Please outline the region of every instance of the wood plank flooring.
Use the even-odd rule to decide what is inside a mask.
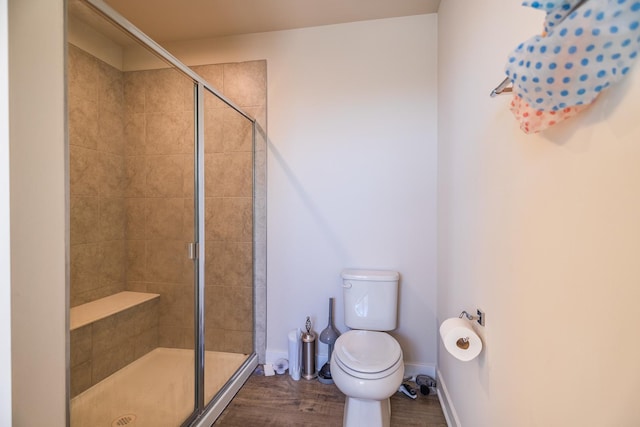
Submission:
[[[289,375],[278,375],[269,377],[253,374],[234,398],[215,423],[213,427],[230,427],[271,426],[275,427],[296,426],[315,427],[342,426],[342,421],[345,397],[335,386],[322,384],[316,380],[307,380],[293,381]],[[419,393],[417,399],[413,400],[397,392],[391,399],[391,426],[446,427],[446,422],[438,398],[434,395],[424,396]]]

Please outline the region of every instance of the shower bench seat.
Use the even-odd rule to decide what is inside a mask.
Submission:
[[[123,291],[106,297],[70,308],[70,331],[74,330],[121,312],[159,297],[159,294],[127,291]]]
[[[70,340],[71,398],[76,396],[158,346],[158,310],[160,295],[151,293],[124,291],[74,307],[70,308]]]

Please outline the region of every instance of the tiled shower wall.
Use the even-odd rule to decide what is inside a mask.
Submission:
[[[125,73],[124,87],[126,108],[126,183],[127,289],[160,293],[160,329],[159,346],[190,349],[193,345],[193,264],[186,259],[186,243],[193,240],[193,89],[188,81],[171,69]],[[205,219],[206,225],[205,350],[251,353],[253,344],[253,223],[253,161],[252,128],[250,122],[208,93],[204,99],[205,149]],[[259,61],[239,64],[207,65],[193,68],[214,86],[236,94],[240,106],[251,114],[264,116],[266,101],[266,62]]]
[[[130,72],[124,74],[125,112],[126,120],[125,176],[127,265],[127,290],[160,293],[159,312],[159,347],[193,348],[194,337],[193,314],[193,291],[194,269],[193,262],[187,256],[187,243],[194,241],[194,182],[193,178],[194,138],[194,99],[192,82],[173,69]]]
[[[193,347],[193,263],[186,257],[187,243],[193,241],[193,88],[191,82],[175,71],[166,69],[123,73],[71,45],[69,49],[69,69],[71,212],[71,307],[123,290],[158,293],[157,346],[187,348]],[[205,293],[206,350],[250,353],[253,341],[252,227],[253,187],[251,124],[212,96],[205,97],[206,235],[206,274]],[[193,69],[261,123],[266,123],[266,61],[200,66]],[[256,158],[264,164],[264,141]],[[257,198],[257,203],[264,211],[264,198]],[[264,298],[264,283],[259,283],[260,295]]]
[[[125,158],[123,73],[91,56],[74,46],[69,44],[68,53],[69,128],[70,158],[70,233],[71,275],[70,306],[76,306],[126,289],[126,209],[124,191],[126,182],[124,172]],[[71,397],[75,396],[158,346],[158,318],[157,301],[151,301],[71,331],[70,336]]]
[[[124,155],[125,151],[123,99],[123,73],[69,44],[68,59],[70,182],[70,220],[71,287],[70,304],[74,306],[125,290],[125,236]]]
[[[252,127],[248,121],[216,99],[213,95],[207,94],[204,99],[205,111],[205,174],[209,173],[206,178],[205,195],[206,248],[205,287],[205,305],[212,308],[205,313],[205,348],[209,350],[250,353],[253,342],[253,245],[253,182]],[[194,70],[255,118],[260,123],[266,123],[266,61],[254,61],[234,64],[196,66]],[[256,138],[256,158],[260,159],[264,148]],[[257,197],[254,202],[260,203]]]

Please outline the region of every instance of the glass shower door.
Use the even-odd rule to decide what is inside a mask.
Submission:
[[[253,248],[253,147],[252,122],[205,89],[203,118],[204,126],[204,220],[205,257],[204,306],[205,355],[204,362],[205,382],[204,386],[205,402],[209,402],[254,351]],[[214,76],[224,68],[220,65],[197,67],[197,72]]]
[[[79,2],[70,0],[68,10],[68,103],[70,219],[70,425],[79,427],[99,425],[148,425],[173,427],[181,425],[196,416],[195,380],[195,261],[189,257],[189,245],[195,241],[195,202],[196,86],[192,79],[140,46],[127,34]],[[139,71],[125,71],[117,53],[126,51],[136,55],[136,62],[150,66]]]
[[[100,0],[68,0],[67,38],[69,42],[68,71],[71,283],[70,288],[70,402],[71,426],[106,425],[209,426],[264,355],[266,318],[265,135],[263,131],[257,152],[252,119],[212,87],[223,87],[215,77],[224,65],[200,66],[196,75]],[[76,324],[77,312],[86,312],[87,305],[112,307],[89,323]],[[234,64],[227,79],[232,82],[238,70]],[[250,106],[266,106],[266,94],[263,90],[260,103]]]

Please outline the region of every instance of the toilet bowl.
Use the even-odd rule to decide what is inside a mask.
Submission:
[[[331,358],[331,370],[334,383],[346,395],[343,422],[344,427],[388,427],[390,423],[390,398],[398,389],[402,382],[404,374],[403,354],[400,345],[392,336],[385,332],[396,328],[397,291],[399,275],[395,272],[370,270],[344,270],[342,274],[345,303],[345,323],[353,329],[343,334],[336,340]]]
[[[404,371],[403,355],[400,346],[394,338],[383,332],[356,330],[352,330],[340,336],[334,346],[331,362],[332,376],[336,385],[346,396],[343,426],[389,427],[390,418],[390,403],[389,399],[398,389],[402,382]]]

